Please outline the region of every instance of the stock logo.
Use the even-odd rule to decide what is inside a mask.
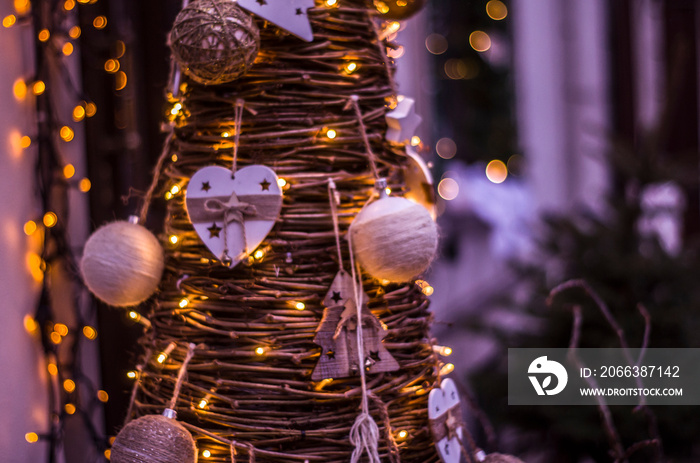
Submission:
[[[555,395],[560,393],[566,386],[568,379],[568,375],[565,367],[558,362],[550,360],[547,360],[547,356],[543,356],[535,359],[530,365],[528,369],[529,378],[538,395]],[[556,385],[552,388],[552,377],[556,377]]]

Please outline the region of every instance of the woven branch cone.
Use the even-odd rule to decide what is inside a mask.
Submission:
[[[237,462],[305,462],[347,463],[353,450],[347,436],[361,406],[360,377],[333,380],[330,384],[312,382],[310,377],[322,349],[312,342],[324,310],[322,300],[339,268],[327,191],[328,178],[335,179],[342,200],[339,209],[341,234],[345,235],[353,218],[372,193],[373,181],[355,114],[346,104],[349,97],[357,93],[381,176],[386,176],[393,191],[399,194],[404,186],[400,169],[406,160],[404,152],[384,141],[386,104],[393,96],[385,65],[370,18],[371,1],[343,0],[341,8],[309,10],[316,41],[307,44],[270,25],[261,28],[261,48],[256,63],[245,76],[228,85],[206,87],[189,82],[183,101],[184,116],[178,119],[171,151],[178,159],[166,166],[163,186],[184,185],[199,168],[211,165],[231,166],[233,135],[234,104],[237,98],[245,99],[238,165],[265,164],[287,181],[281,218],[261,246],[267,254],[229,270],[218,263],[200,241],[188,220],[182,194],[170,200],[163,239],[166,250],[166,270],[159,294],[149,309],[153,328],[141,340],[147,351],[158,353],[175,341],[178,345],[163,366],[147,358],[137,388],[133,416],[160,413],[169,400],[188,343],[201,344],[189,366],[188,375],[176,406],[179,420],[191,430],[201,452],[209,449],[211,462],[231,462],[230,441],[234,441]],[[428,302],[415,284],[383,286],[367,276],[363,287],[371,297],[370,308],[390,328],[384,344],[402,367],[397,372],[368,376],[371,414],[380,428],[379,452],[383,462],[438,463],[428,425],[427,396],[437,379],[438,360],[430,345]],[[349,57],[360,66],[352,76],[341,71]],[[339,135],[333,141],[324,136],[324,128],[334,128]],[[173,234],[180,238],[176,247],[168,247],[166,237]],[[408,431],[408,439],[395,441],[400,430]],[[347,245],[344,241],[344,264],[349,271]],[[306,304],[303,312],[294,308],[297,301]],[[178,303],[186,296],[190,304],[183,308]],[[254,352],[260,346],[266,350],[262,356]]]

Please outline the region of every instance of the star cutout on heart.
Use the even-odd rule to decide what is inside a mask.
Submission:
[[[296,11],[296,15],[302,15],[303,13],[302,9],[301,8],[297,8]]]
[[[257,3],[262,6],[267,4],[267,1],[265,0],[256,0]]]
[[[259,183],[262,189],[262,191],[269,191],[269,188],[271,184],[272,183],[268,182],[266,179]]]
[[[342,298],[340,294],[340,292],[333,291],[333,296],[330,298],[336,303],[343,299]]]
[[[220,238],[220,233],[222,229],[223,228],[219,227],[216,223],[213,223],[212,226],[207,228],[210,234],[210,238]]]
[[[388,127],[386,134],[386,139],[392,142],[399,143],[403,143],[413,137],[418,126],[422,121],[422,118],[415,113],[415,100],[404,96],[398,103],[394,110],[386,114],[386,120]]]
[[[380,359],[379,352],[377,351],[370,351],[369,357],[373,360],[378,362]]]
[[[330,359],[335,359],[335,352],[332,350],[328,350],[326,353],[327,357]]]
[[[202,191],[208,192],[212,187],[211,186],[209,181],[207,181],[202,183],[202,188],[201,186]]]

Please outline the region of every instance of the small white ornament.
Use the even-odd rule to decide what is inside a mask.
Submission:
[[[252,165],[240,169],[232,176],[231,170],[217,166],[204,167],[194,174],[187,187],[186,202],[189,218],[201,240],[216,257],[231,268],[252,253],[269,233],[278,218],[282,204],[282,191],[279,186],[277,176],[272,169],[261,165]]]
[[[441,387],[433,389],[429,394],[428,409],[431,430],[440,456],[444,463],[459,463],[461,459],[461,442],[463,438],[463,428],[461,404],[461,400],[454,381],[447,377],[441,383]]]
[[[386,114],[386,120],[389,127],[386,134],[386,139],[396,143],[402,143],[411,139],[414,135],[417,127],[422,122],[422,118],[415,113],[415,100],[407,97],[401,98],[394,110]]]
[[[314,0],[238,0],[238,5],[252,13],[272,23],[303,40],[309,42],[313,41],[313,33],[310,22],[308,17],[307,10],[315,6]]]
[[[424,207],[403,197],[390,197],[383,195],[360,211],[349,228],[355,257],[364,270],[374,278],[394,282],[404,282],[409,281],[427,269],[435,256],[438,245],[438,236],[437,225]]]
[[[436,220],[437,215],[434,183],[431,171],[424,159],[409,145],[406,148],[406,152],[409,162],[403,169],[405,183],[407,188],[404,197],[424,206],[430,213],[433,220]]]
[[[90,291],[101,300],[112,306],[119,307],[134,306],[148,299],[156,290],[161,278],[164,266],[163,250],[157,238],[146,228],[133,222],[117,221],[103,226],[94,232],[87,241],[84,248],[80,268],[83,280]]]

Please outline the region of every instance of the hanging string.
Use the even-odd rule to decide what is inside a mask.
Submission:
[[[357,315],[357,341],[358,363],[361,381],[362,397],[361,412],[356,419],[350,431],[350,442],[355,446],[351,458],[351,463],[359,463],[362,456],[366,451],[370,463],[380,463],[378,451],[379,429],[369,412],[369,406],[368,393],[366,381],[362,318],[363,297],[364,293],[362,286],[360,269],[358,265],[357,271],[352,248],[351,234],[349,232],[348,237],[353,285],[355,296]]]
[[[171,146],[174,138],[174,133],[171,131],[164,142],[163,149],[154,170],[154,175],[150,186],[144,198],[142,206],[139,215],[139,223],[144,224],[146,220],[151,203],[157,187],[159,183],[161,173],[163,169],[163,165],[165,161],[170,155]]]
[[[339,269],[343,270],[344,266],[343,261],[339,227],[338,214],[337,208],[340,203],[335,182],[329,178],[328,183],[329,200],[334,228],[334,235],[335,235]]]
[[[183,384],[187,366],[194,354],[195,344],[191,343],[188,346],[188,350],[184,360],[178,374],[177,380],[175,385],[172,399],[171,399],[167,408],[173,410],[175,410],[177,400],[179,396],[182,385]]]
[[[235,134],[233,151],[232,170],[232,179],[235,174],[237,170],[237,161],[241,128],[242,119],[244,108],[245,103],[244,99],[238,98],[236,101],[234,111],[234,126]]]
[[[376,163],[376,159],[371,147],[363,117],[359,103],[359,95],[351,95],[348,104],[352,106],[355,112],[363,141],[365,145],[366,151],[372,172],[375,178],[378,179],[379,177],[378,169]]]

